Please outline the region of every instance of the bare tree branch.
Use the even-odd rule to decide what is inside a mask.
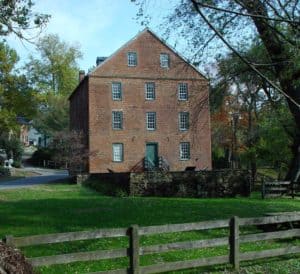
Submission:
[[[275,84],[262,73],[246,59],[237,51],[236,51],[234,47],[230,45],[230,44],[223,36],[212,24],[208,19],[203,13],[199,7],[200,5],[199,5],[197,0],[191,0],[197,12],[205,22],[215,33],[230,50],[234,53],[250,68],[254,71],[271,86],[276,90],[282,94],[287,98],[294,104],[299,108],[300,108],[300,104],[299,104],[289,95],[283,91],[280,87]]]
[[[195,55],[194,53],[195,58],[201,51],[203,52],[204,50],[213,39],[217,37],[216,33],[214,33],[204,44],[196,53]],[[227,26],[227,25],[237,18],[238,15],[236,15],[232,16],[228,21],[226,21],[220,29],[220,31],[223,31]]]
[[[235,11],[227,9],[205,4],[201,2],[193,0],[194,1],[191,1],[197,5],[202,6],[202,7],[216,10],[224,12],[238,15],[248,17],[252,17],[259,18],[267,20],[275,21],[280,22],[285,22],[293,24],[293,25],[300,24],[300,21],[296,22],[292,20],[283,18],[275,18],[263,16],[262,15],[252,14]]]

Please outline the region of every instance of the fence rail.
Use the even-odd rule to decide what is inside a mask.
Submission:
[[[242,218],[234,217],[227,220],[223,220],[181,224],[174,224],[157,226],[139,227],[136,225],[126,228],[101,229],[92,231],[74,232],[20,237],[6,236],[5,240],[7,244],[18,247],[52,243],[57,243],[81,240],[96,239],[111,237],[128,237],[128,247],[119,249],[90,251],[48,256],[29,258],[28,259],[34,266],[38,266],[70,263],[80,261],[87,261],[118,258],[125,257],[129,257],[130,264],[128,268],[94,273],[109,273],[113,274],[130,273],[138,274],[145,273],[153,273],[180,270],[204,266],[210,266],[219,264],[230,263],[238,270],[241,261],[245,261],[273,257],[289,254],[300,253],[300,246],[292,246],[268,250],[240,253],[240,243],[254,242],[259,241],[300,237],[300,229],[293,228],[288,230],[240,235],[240,229],[242,226],[265,225],[287,223],[300,222],[300,213],[296,212],[283,215],[253,218]],[[140,256],[177,250],[185,250],[221,246],[225,246],[229,244],[229,254],[225,256],[219,256],[159,264],[144,266],[140,265]],[[213,229],[219,228],[229,228],[229,233],[228,237],[161,244],[148,246],[140,246],[140,236],[166,233]]]
[[[263,199],[266,198],[271,198],[280,197],[285,195],[292,196],[294,199],[294,196],[298,195],[300,191],[300,184],[295,182],[285,181],[265,181],[263,178],[262,182],[261,193]]]
[[[41,167],[48,168],[52,168],[56,169],[57,168],[64,169],[68,169],[69,165],[67,162],[61,162],[50,160],[39,160],[34,163],[34,164],[39,166]]]

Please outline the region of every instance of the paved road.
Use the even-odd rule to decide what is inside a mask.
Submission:
[[[42,175],[36,176],[19,179],[14,180],[0,183],[0,190],[19,188],[29,187],[42,184],[45,184],[59,180],[66,179],[69,177],[68,172],[64,170],[56,170],[50,169],[34,168],[29,167],[27,168],[23,168],[29,171],[35,172]]]
[[[51,175],[47,176],[39,176],[31,177],[20,179],[15,180],[6,182],[1,182],[0,185],[0,191],[2,190],[18,188],[30,187],[35,185],[46,184],[57,180],[66,179],[68,178],[68,175]]]

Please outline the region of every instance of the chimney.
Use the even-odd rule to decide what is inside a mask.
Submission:
[[[106,57],[97,57],[96,60],[96,66],[98,66],[108,58]]]
[[[79,83],[84,79],[85,75],[85,71],[84,70],[80,70],[79,73]]]

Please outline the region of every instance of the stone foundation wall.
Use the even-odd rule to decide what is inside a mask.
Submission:
[[[130,195],[137,196],[153,196],[176,197],[197,197],[201,198],[212,197],[235,197],[236,195],[249,196],[250,194],[250,184],[251,180],[250,173],[244,170],[220,170],[218,171],[201,171],[197,172],[193,171],[177,172],[156,172],[134,173],[130,173]]]

